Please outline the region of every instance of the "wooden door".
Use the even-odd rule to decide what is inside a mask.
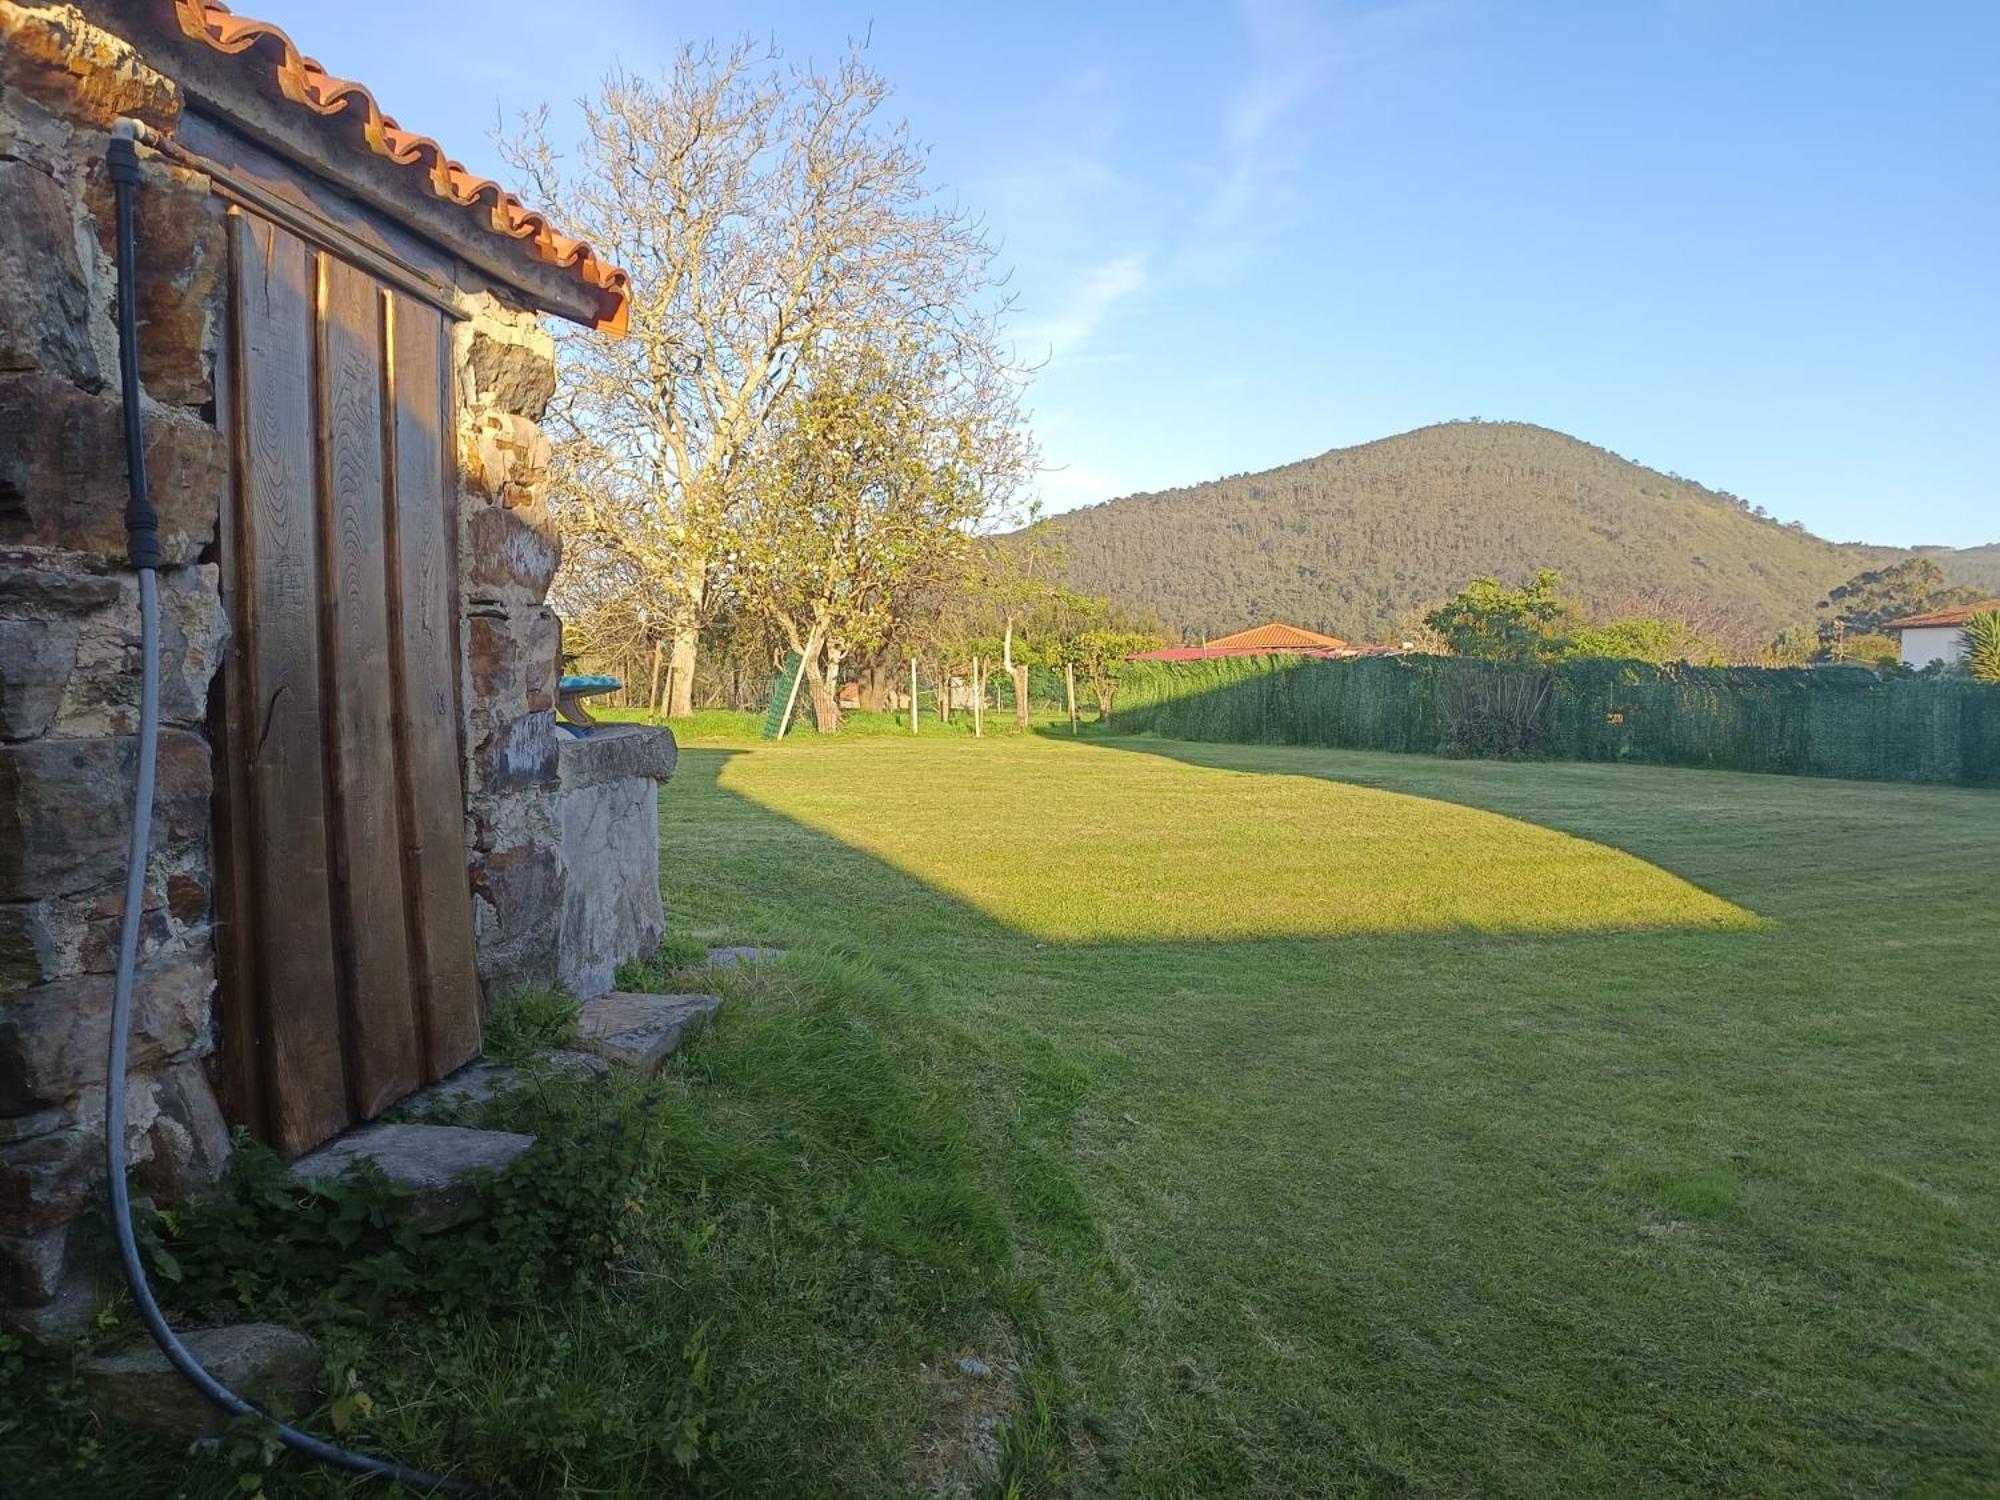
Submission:
[[[217,715],[217,907],[222,996],[221,1081],[235,1119],[290,1155],[306,1150],[469,1061],[480,1049],[480,1015],[462,815],[452,412],[447,319],[434,307],[262,218],[232,209],[230,321],[223,420],[232,443],[233,491],[220,536],[224,594],[232,627]]]

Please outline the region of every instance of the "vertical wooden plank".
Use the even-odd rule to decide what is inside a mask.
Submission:
[[[273,1142],[295,1154],[337,1133],[349,1120],[331,921],[322,743],[312,425],[312,289],[306,245],[267,222],[239,215],[233,309],[239,358],[234,371],[233,459],[242,487],[240,550],[252,593],[243,658],[249,733],[243,761],[248,787],[265,1083]]]
[[[428,1079],[440,1078],[478,1054],[481,1038],[480,1007],[464,841],[458,702],[458,608],[451,440],[444,424],[448,375],[443,320],[436,310],[383,290],[385,380],[392,397],[383,419],[393,493],[385,509],[389,524],[390,598],[395,644],[396,776],[401,809],[411,946],[417,957],[419,1015]]]
[[[261,988],[255,955],[255,861],[252,854],[247,764],[256,716],[250,711],[247,647],[254,631],[250,572],[244,548],[243,507],[248,503],[244,468],[232,465],[230,496],[220,515],[219,546],[222,601],[231,627],[212,704],[210,730],[217,784],[214,806],[214,885],[212,895],[219,980],[217,1052],[213,1064],[218,1095],[227,1119],[264,1139],[271,1133],[263,1078]],[[235,371],[239,364],[241,320],[232,316],[217,370],[217,409],[225,433],[238,431]],[[229,210],[230,285],[241,284],[239,209]]]
[[[409,947],[404,924],[404,891],[392,733],[392,661],[385,526],[382,363],[377,285],[371,276],[323,252],[317,262],[317,349],[314,429],[317,437],[321,637],[335,950],[340,959],[347,1080],[352,1106],[361,1118],[371,1118],[419,1085],[421,1068]]]

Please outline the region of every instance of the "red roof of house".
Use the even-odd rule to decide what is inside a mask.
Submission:
[[[1916,628],[1962,626],[1975,614],[2000,610],[2000,596],[1942,610],[1908,616],[1887,622],[1881,629],[1888,631]]]
[[[224,54],[248,53],[271,68],[284,98],[322,117],[347,115],[358,122],[360,139],[370,151],[410,170],[412,184],[480,216],[495,234],[520,242],[530,258],[569,271],[600,295],[596,328],[623,334],[629,312],[630,290],[628,273],[604,261],[588,242],[563,235],[495,182],[478,176],[447,156],[436,140],[403,129],[381,109],[365,85],[330,75],[318,61],[304,55],[283,30],[274,24],[234,14],[217,0],[174,0],[174,15],[183,34]]]
[[[1124,659],[1176,662],[1270,654],[1296,654],[1332,659],[1383,653],[1386,648],[1353,646],[1341,639],[1281,623],[1272,623],[1210,641],[1199,647],[1180,646],[1133,654]]]

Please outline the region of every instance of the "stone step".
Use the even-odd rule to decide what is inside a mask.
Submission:
[[[308,1182],[334,1180],[363,1160],[369,1161],[412,1196],[408,1208],[412,1224],[432,1232],[464,1222],[478,1213],[471,1178],[476,1171],[500,1172],[535,1142],[533,1135],[432,1124],[379,1123],[354,1129],[293,1163],[293,1176]]]
[[[304,1335],[279,1325],[256,1323],[176,1332],[194,1357],[225,1386],[272,1415],[288,1420],[306,1413],[315,1403],[321,1366],[315,1346]],[[88,1359],[81,1371],[97,1410],[112,1419],[192,1440],[219,1433],[229,1419],[195,1390],[151,1341]]]
[[[714,995],[666,995],[614,991],[585,1003],[578,1018],[576,1045],[612,1064],[650,1073],[655,1072],[687,1035],[707,1022],[722,1002]]]
[[[746,966],[781,960],[787,955],[787,950],[775,947],[755,946],[724,946],[710,948],[707,953],[707,961],[713,966]]]
[[[607,1062],[593,1054],[574,1050],[558,1050],[526,1068],[477,1060],[441,1081],[411,1095],[398,1106],[400,1111],[419,1122],[462,1111],[532,1086],[537,1071],[580,1079],[601,1078],[609,1072]]]

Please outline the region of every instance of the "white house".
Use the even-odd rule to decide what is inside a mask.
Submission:
[[[1902,663],[1919,669],[1938,661],[1957,662],[1966,656],[1962,633],[1964,625],[1976,613],[2000,610],[2000,596],[1943,610],[1909,616],[1887,622],[1882,629],[1899,637]]]

